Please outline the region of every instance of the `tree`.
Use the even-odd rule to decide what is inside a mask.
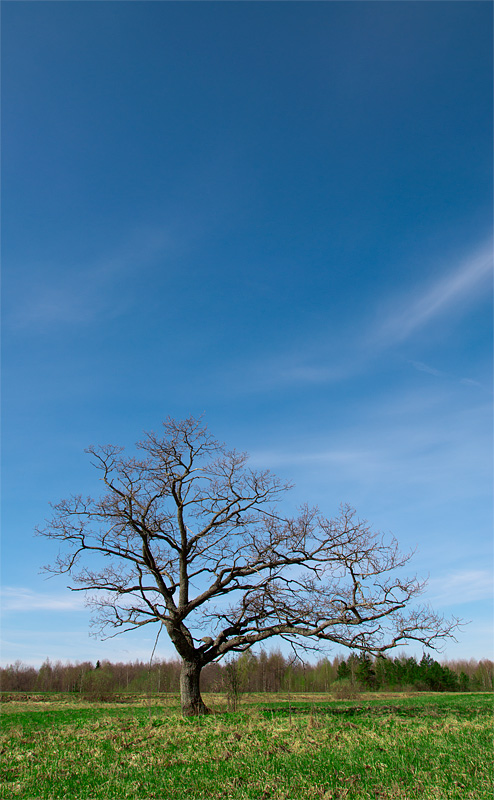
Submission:
[[[360,655],[356,669],[356,677],[359,684],[368,689],[372,688],[375,683],[375,673],[372,662],[368,653],[365,652]]]
[[[461,692],[465,692],[469,691],[469,677],[463,670],[460,672],[459,679],[459,691]]]
[[[339,663],[337,670],[337,679],[342,680],[351,679],[351,671],[350,666],[344,660]]]
[[[343,645],[355,651],[378,654],[412,639],[432,648],[451,634],[458,622],[445,620],[426,607],[404,610],[425,586],[415,578],[402,578],[401,569],[411,556],[400,554],[395,538],[387,541],[357,517],[351,507],[343,505],[337,518],[327,520],[316,508],[303,507],[297,517],[283,518],[275,504],[289,487],[268,471],[257,471],[247,467],[247,455],[230,450],[213,439],[200,421],[193,418],[179,421],[167,419],[162,436],[148,432],[133,456],[124,456],[122,447],[108,446],[88,448],[105,487],[100,498],[74,496],[53,506],[53,518],[36,532],[62,543],[61,551],[48,572],[72,575],[72,590],[89,592],[88,599],[96,612],[94,623],[101,635],[110,628],[112,635],[153,623],[163,626],[181,659],[181,701],[184,716],[208,713],[200,692],[200,674],[203,667],[231,653],[241,653],[275,635],[297,646],[313,647],[321,643]]]

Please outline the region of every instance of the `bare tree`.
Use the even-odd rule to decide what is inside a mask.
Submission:
[[[208,713],[200,692],[201,668],[229,653],[246,651],[254,644],[278,635],[297,647],[328,643],[377,654],[413,639],[433,648],[445,637],[451,636],[457,621],[447,621],[424,606],[405,613],[405,608],[423,589],[423,582],[401,576],[401,569],[411,556],[400,554],[395,540],[386,541],[345,505],[336,519],[326,519],[315,509],[303,508],[296,518],[284,519],[273,505],[289,487],[268,471],[248,469],[246,455],[230,451],[213,439],[197,419],[166,420],[162,438],[151,432],[137,446],[138,457],[124,457],[122,447],[88,448],[106,489],[99,499],[74,496],[53,506],[55,516],[37,533],[62,542],[64,546],[50,572],[73,575],[74,591],[85,591],[96,610],[95,623],[99,632],[116,628],[116,634],[152,623],[163,625],[182,660],[180,687],[183,714],[187,716]]]

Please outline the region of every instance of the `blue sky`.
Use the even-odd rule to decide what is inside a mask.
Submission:
[[[109,442],[129,447],[168,416],[204,415],[213,434],[296,484],[284,507],[290,512],[306,500],[330,516],[348,501],[379,530],[394,532],[404,549],[416,548],[413,570],[431,578],[426,598],[440,612],[470,621],[442,657],[492,657],[492,3],[480,2],[123,2],[2,2],[3,190],[3,662],[22,661],[149,658],[156,634],[151,630],[101,642],[88,637],[89,614],[63,577],[48,579],[38,571],[56,554],[53,543],[33,537],[33,528],[50,514],[49,504],[73,493],[98,492],[98,483],[83,448]],[[170,658],[174,651],[162,639],[159,655]]]

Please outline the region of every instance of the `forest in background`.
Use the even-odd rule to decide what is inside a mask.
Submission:
[[[413,656],[399,655],[393,658],[385,657],[374,658],[366,654],[344,657],[339,655],[331,660],[326,657],[313,664],[285,656],[278,650],[269,653],[263,650],[258,654],[248,651],[222,663],[212,663],[202,670],[201,687],[204,692],[320,692],[353,690],[426,691],[490,691],[494,689],[494,662],[488,659],[439,662],[425,653],[419,661]],[[0,669],[0,690],[4,692],[73,692],[89,698],[102,699],[121,693],[133,694],[179,692],[180,660],[156,660],[152,662],[113,663],[107,660],[77,663],[52,662],[48,659],[37,669],[19,661]]]

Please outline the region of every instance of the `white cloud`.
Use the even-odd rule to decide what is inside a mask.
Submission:
[[[295,384],[300,383],[307,383],[311,384],[326,383],[332,380],[338,380],[341,376],[341,372],[323,365],[312,365],[300,363],[294,363],[293,365],[280,369],[278,373],[278,381]]]
[[[49,610],[54,611],[68,611],[83,610],[85,606],[85,602],[84,593],[67,591],[62,594],[48,594],[37,592],[25,587],[12,587],[4,586],[0,593],[2,609],[8,611],[32,612]]]
[[[445,375],[445,373],[441,371],[422,362],[414,361],[412,360],[408,362],[417,370],[424,372],[435,376],[440,377]]]
[[[258,449],[248,446],[253,466],[268,468],[285,476],[297,486],[292,495],[310,503],[320,503],[324,513],[332,513],[334,498],[362,506],[374,506],[374,498],[379,498],[387,507],[396,505],[401,516],[404,508],[423,513],[428,509],[448,509],[453,498],[454,504],[475,503],[488,496],[491,490],[491,446],[487,432],[492,411],[489,403],[477,403],[472,407],[464,408],[449,387],[435,381],[423,391],[388,394],[386,402],[379,396],[373,403],[371,397],[361,406],[359,416],[339,430],[335,429],[323,433],[300,434],[295,430],[265,449],[260,440]]]
[[[79,626],[72,619],[70,627],[62,627],[60,617],[54,623],[56,630],[46,626],[41,630],[33,628],[22,628],[7,630],[3,627],[0,664],[5,665],[20,660],[25,664],[38,667],[48,658],[53,662],[59,661],[71,663],[109,659],[114,662],[128,663],[138,660],[149,662],[156,637],[157,626],[146,626],[147,630],[136,630],[104,641],[91,635],[89,629],[85,624]],[[170,659],[177,658],[176,652],[164,633],[160,638],[154,659]]]
[[[493,572],[486,569],[464,569],[455,571],[443,577],[430,579],[428,583],[426,600],[435,606],[461,605],[481,601],[491,601],[493,597]]]
[[[337,467],[347,466],[350,470],[355,465],[361,464],[372,456],[371,452],[364,450],[341,449],[333,450],[299,451],[255,451],[250,454],[249,463],[253,466],[264,466],[268,464],[271,469],[294,466],[316,466],[325,465]]]
[[[125,312],[132,301],[123,289],[128,286],[131,275],[138,274],[158,257],[168,254],[175,248],[174,240],[168,229],[157,227],[137,230],[107,254],[84,263],[67,263],[63,265],[49,263],[33,265],[28,269],[18,269],[19,283],[9,299],[11,309],[6,314],[6,319],[15,329],[38,328],[61,325],[89,324],[104,313],[105,318],[118,316]],[[29,272],[29,279],[24,273]]]
[[[465,307],[476,299],[492,273],[493,259],[490,243],[454,266],[433,283],[421,286],[411,301],[409,292],[406,298],[387,297],[384,301],[388,308],[387,312],[379,308],[380,322],[370,319],[379,309],[370,312],[370,317],[354,328],[349,324],[345,329],[332,329],[330,323],[308,331],[300,338],[288,342],[286,350],[264,354],[254,360],[236,364],[234,381],[229,370],[227,387],[219,379],[214,385],[221,385],[221,393],[241,394],[267,391],[292,386],[336,384],[366,372],[393,347],[398,346],[439,315]],[[421,361],[410,359],[409,364],[415,369],[434,376],[459,379]],[[461,383],[480,386],[466,377]]]
[[[378,333],[378,339],[390,343],[402,341],[406,339],[437,316],[460,305],[464,305],[476,295],[492,274],[493,260],[492,244],[490,242],[430,285],[410,303],[401,302],[398,312],[394,311],[386,318]]]
[[[460,382],[461,384],[478,388],[484,388],[483,384],[475,380],[467,378],[462,378]]]

